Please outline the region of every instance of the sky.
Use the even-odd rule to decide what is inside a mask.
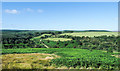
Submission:
[[[2,0],[2,2],[119,2],[119,0],[28,0],[30,1],[26,0]]]
[[[2,5],[2,29],[9,29],[26,30],[104,30],[117,31],[118,29],[118,3],[116,2],[3,2]]]

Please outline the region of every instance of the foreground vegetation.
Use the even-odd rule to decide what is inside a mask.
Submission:
[[[109,53],[103,52],[99,50],[94,50],[92,51],[84,49],[70,48],[71,49],[65,48],[47,48],[49,49],[43,48],[28,48],[24,49],[3,49],[3,52],[1,53],[6,54],[14,54],[18,53],[16,54],[31,53],[44,53],[55,54],[62,57],[55,59],[54,59],[49,62],[50,66],[51,64],[55,64],[58,67],[67,66],[65,67],[69,68],[71,67],[80,69],[81,68],[93,68],[108,69],[118,69],[119,64],[118,61],[120,58],[117,58],[113,56],[110,56],[113,54]],[[39,59],[37,63],[41,62],[39,61]],[[21,61],[22,61],[23,60],[18,60]],[[27,57],[29,57],[28,55]],[[21,63],[23,62],[19,62]],[[29,62],[29,59],[28,60]]]
[[[3,57],[2,62],[2,68],[5,69],[47,69],[45,68],[50,69],[55,68],[55,66],[50,66],[49,61],[50,63],[50,60],[58,57],[58,56],[50,54],[32,53],[31,54],[29,53],[27,54],[10,54],[2,55],[2,59]]]

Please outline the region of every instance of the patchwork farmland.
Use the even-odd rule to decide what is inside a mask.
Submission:
[[[120,37],[119,37],[117,32],[90,32],[72,31],[74,32],[69,31],[65,32],[66,31],[23,31],[23,30],[18,32],[14,31],[3,31],[3,35],[5,35],[2,39],[3,42],[2,47],[2,57],[3,63],[2,65],[3,69],[107,69],[114,70],[119,69],[120,64],[118,62],[120,59],[118,55],[120,54],[118,47],[119,47]],[[8,36],[11,35],[13,36]]]

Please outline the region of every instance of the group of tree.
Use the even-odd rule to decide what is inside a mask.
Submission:
[[[59,36],[56,37],[60,38],[70,38],[73,40],[69,41],[63,41],[65,42],[60,41],[56,41],[58,42],[54,41],[48,41],[50,42],[44,41],[48,46],[50,46],[52,48],[59,48],[57,47],[62,48],[79,48],[92,50],[91,49],[103,50],[107,50],[109,52],[113,52],[113,50],[120,51],[120,44],[119,46],[120,40],[120,36],[104,36],[106,35],[102,36],[96,36],[92,37],[84,36],[80,37],[78,36],[74,36],[63,35]]]
[[[31,40],[31,38],[35,37],[40,36],[43,34],[50,34],[55,35],[63,33],[59,31],[52,31],[40,32],[36,32],[30,31],[32,32],[28,31],[6,31],[8,32],[4,31],[3,30],[2,42],[3,46],[2,44],[2,48],[7,48],[5,49],[12,48],[28,48],[26,47],[35,48],[41,48],[45,46],[39,45],[38,46],[38,42],[37,44],[35,40]],[[48,36],[45,36],[46,39]]]

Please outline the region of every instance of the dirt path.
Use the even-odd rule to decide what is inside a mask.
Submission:
[[[41,42],[42,40],[40,38],[40,42],[47,48],[51,48],[49,47],[45,44]]]
[[[46,44],[42,43],[46,48],[49,48]]]

